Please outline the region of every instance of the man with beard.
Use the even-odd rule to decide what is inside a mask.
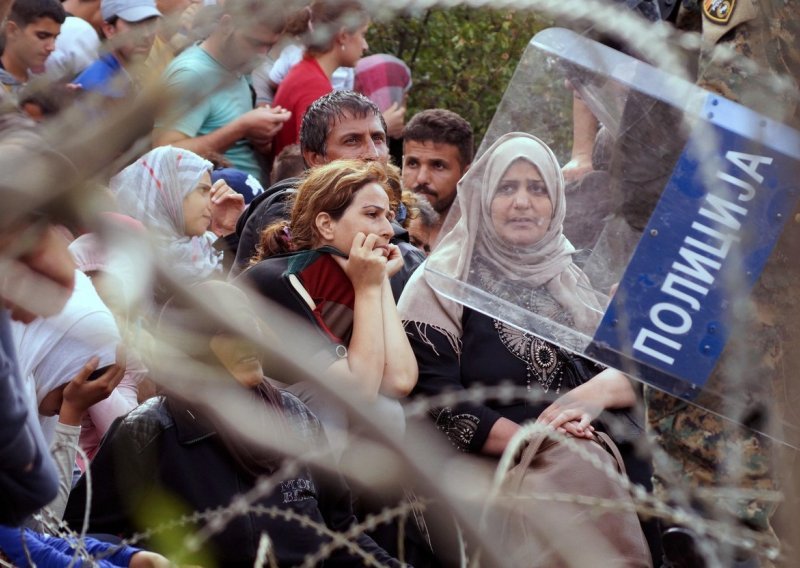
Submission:
[[[403,152],[402,177],[404,188],[425,197],[439,215],[439,223],[430,229],[429,242],[432,249],[436,242],[443,222],[456,196],[457,183],[470,166],[474,152],[472,127],[466,120],[454,112],[443,109],[428,109],[417,114],[408,122],[403,133]]]
[[[174,59],[164,72],[163,81],[171,96],[167,111],[157,119],[153,136],[155,146],[172,145],[188,149],[200,155],[223,153],[235,168],[252,175],[264,185],[268,178],[262,174],[257,155],[270,153],[273,138],[291,114],[281,109],[254,108],[252,93],[246,75],[258,61],[258,57],[264,55],[280,40],[286,21],[285,9],[276,3],[263,3],[252,0],[228,0],[225,5],[207,8],[214,12],[214,27],[206,41],[187,49]]]

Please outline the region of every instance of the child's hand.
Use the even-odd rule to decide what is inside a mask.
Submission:
[[[133,554],[129,563],[129,568],[169,568],[175,566],[168,559],[161,555],[153,552],[145,551],[140,551]]]
[[[244,200],[243,196],[228,186],[224,180],[220,179],[212,187],[210,192],[212,220],[210,229],[219,237],[224,237],[235,232],[237,222],[245,206]]]
[[[87,380],[96,369],[100,359],[93,357],[67,385],[63,393],[63,399],[59,416],[59,423],[76,426],[80,425],[83,414],[93,405],[107,398],[121,381],[125,374],[126,366],[124,354],[121,349],[118,349],[116,363],[106,368],[104,373],[94,380]]]

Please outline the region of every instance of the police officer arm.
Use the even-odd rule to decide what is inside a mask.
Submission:
[[[595,140],[599,127],[598,121],[578,93],[573,90],[573,142],[570,160],[562,169],[566,182],[576,181],[593,169],[592,162],[592,156]]]

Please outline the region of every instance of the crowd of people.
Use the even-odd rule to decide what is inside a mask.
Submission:
[[[275,565],[457,566],[461,550],[497,546],[510,566],[573,566],[575,545],[601,566],[688,566],[662,545],[663,524],[636,511],[635,494],[652,493],[653,465],[646,451],[640,387],[625,374],[582,357],[561,329],[592,336],[605,307],[565,229],[568,212],[567,186],[594,172],[577,132],[573,160],[563,165],[543,139],[510,129],[477,157],[470,122],[449,109],[431,108],[404,119],[412,75],[407,65],[391,55],[365,56],[371,13],[359,0],[297,2],[124,0],[12,0],[2,31],[0,164],[12,168],[21,149],[37,149],[27,158],[55,167],[93,204],[76,213],[43,189],[24,193],[9,181],[0,191],[13,205],[0,215],[0,296],[0,449],[0,565],[60,566],[94,561],[103,566],[249,566],[266,557]],[[415,458],[434,451],[467,461],[484,487],[523,429],[535,423],[546,436],[524,483],[511,492],[527,504],[471,503],[467,486],[437,492],[410,479],[392,479],[379,490],[343,474],[365,466],[363,446],[405,447],[410,436],[406,402],[434,398],[428,420],[450,446],[411,444]],[[78,118],[85,129],[100,125],[153,93],[161,93],[157,109],[142,116],[148,136],[131,144],[99,173],[88,172],[48,140],[49,125]],[[446,297],[426,280],[426,266],[534,313],[549,315],[552,342]],[[470,398],[471,390],[510,384],[521,388],[513,397]],[[429,516],[440,498],[461,493],[469,505]],[[412,513],[368,522],[399,503]],[[569,502],[525,500],[546,493],[574,496]],[[168,525],[164,538],[140,535],[159,523]],[[195,533],[207,535],[197,547],[187,544]],[[587,111],[576,98],[576,124]],[[737,548],[736,562],[756,558]],[[579,247],[593,248],[598,232]]]

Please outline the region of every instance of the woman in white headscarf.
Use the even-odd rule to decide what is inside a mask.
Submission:
[[[214,247],[219,239],[234,235],[236,222],[244,206],[243,198],[221,180],[212,186],[210,175],[213,164],[188,150],[167,146],[153,149],[111,179],[110,186],[116,197],[120,211],[142,222],[154,235],[163,259],[179,280],[188,284],[223,275],[222,252]]]
[[[137,277],[135,263],[121,251],[115,248],[112,259],[107,247],[96,233],[87,233],[74,240],[68,247],[78,269],[89,277],[98,296],[115,317],[120,330],[130,340],[130,332],[141,333],[136,321],[127,321],[130,311],[132,281]],[[135,352],[128,350],[126,354],[126,367],[124,377],[108,398],[91,406],[81,421],[80,446],[89,460],[93,459],[103,437],[115,419],[126,414],[139,404],[139,386],[147,375],[147,370],[140,358]],[[78,455],[78,465],[82,471],[86,465]],[[118,224],[127,222],[111,216]],[[117,334],[116,329],[111,332],[112,337]],[[104,315],[107,310],[99,309]]]
[[[554,344],[439,295],[426,281],[425,268],[420,268],[406,286],[398,307],[419,365],[419,377],[415,394],[432,395],[462,391],[478,385],[497,386],[510,382],[526,387],[532,397],[508,401],[488,400],[481,404],[468,403],[437,409],[434,421],[459,450],[499,457],[524,421],[539,421],[575,438],[595,439],[595,419],[605,410],[634,406],[636,396],[628,379],[616,370],[602,368]],[[525,133],[509,133],[496,141],[458,183],[456,215],[461,215],[425,263],[430,269],[519,308],[544,316],[548,330],[536,330],[569,346],[570,329],[590,335],[600,318],[599,304],[584,273],[573,263],[574,248],[561,231],[565,213],[564,182],[556,156],[541,140]],[[642,550],[624,551],[636,558]]]
[[[561,230],[565,214],[564,183],[555,154],[542,142],[529,134],[511,133],[502,137],[477,161],[458,185],[459,219],[428,260],[428,266],[442,274],[478,288],[530,312],[548,316],[553,323],[544,335],[563,335],[563,343],[569,344],[571,334],[562,330],[573,329],[590,334],[600,319],[599,304],[584,273],[573,263],[574,248]],[[530,391],[538,385],[544,392],[558,394],[579,386],[559,403],[537,407],[526,405],[522,416],[514,412],[510,420],[493,411],[474,418],[477,429],[462,449],[494,454],[501,453],[517,424],[524,419],[538,419],[575,436],[591,436],[591,423],[603,409],[627,407],[635,403],[635,394],[627,378],[612,369],[605,371],[584,360],[575,365],[576,356],[556,346],[439,296],[428,286],[422,271],[418,271],[408,292],[403,294],[399,307],[408,332],[422,342],[416,350],[418,357],[444,340],[461,359],[461,368],[455,378],[462,388],[473,383],[494,384],[521,375]],[[473,326],[483,340],[487,334],[495,341],[481,341],[481,348],[467,354],[464,343],[472,343]],[[472,355],[491,362],[489,369],[476,362],[465,369]],[[494,367],[498,358],[515,363],[509,369]],[[486,353],[492,343],[501,349],[495,354]]]
[[[100,299],[87,276],[76,270],[74,292],[60,314],[47,318],[40,318],[28,324],[12,322],[12,332],[17,353],[20,373],[24,378],[28,387],[31,412],[37,414],[46,440],[58,465],[60,481],[59,496],[50,507],[59,517],[63,511],[71,485],[82,421],[90,408],[111,394],[123,409],[122,414],[130,410],[130,405],[116,399],[121,396],[113,392],[124,374],[125,364],[118,360],[117,350],[121,339],[114,317]],[[107,428],[113,418],[100,426]]]

